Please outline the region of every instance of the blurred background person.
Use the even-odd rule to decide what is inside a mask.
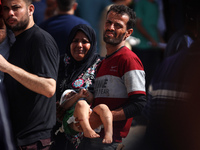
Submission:
[[[33,0],[33,2],[32,2],[35,8],[34,15],[33,15],[35,23],[38,25],[43,21],[45,20],[45,16],[46,2],[48,0]]]
[[[97,37],[97,51],[99,54],[100,44],[100,40],[99,36],[100,34],[100,30],[99,32],[101,21],[101,15],[103,11],[106,7],[112,3],[112,1],[110,0],[77,0],[79,6],[76,11],[76,15],[84,19],[89,22],[94,29],[96,33]]]
[[[144,66],[144,68],[146,75],[146,90],[148,90],[148,87],[150,83],[152,77],[157,65],[162,61],[163,57],[163,46],[161,49],[160,44],[160,43],[164,43],[164,41],[160,33],[159,32],[158,26],[159,12],[159,8],[158,3],[154,0],[138,0],[134,5],[134,9],[136,13],[137,20],[136,23],[136,27],[132,35],[139,39],[140,39],[140,43],[138,45],[134,46],[133,50],[138,56],[141,60]]]
[[[158,2],[159,12],[158,25],[158,29],[161,36],[165,41],[166,39],[166,33],[167,29],[166,24],[164,10],[164,5],[163,0],[156,0],[157,4]]]
[[[10,48],[14,42],[15,41],[15,37],[12,31],[6,27],[6,26],[2,17],[2,14],[1,9],[2,11],[1,0],[0,3],[0,54],[6,59],[8,59],[9,55]],[[0,83],[4,82],[3,81],[4,75],[4,73],[0,71]]]
[[[10,119],[8,107],[8,103],[6,93],[5,88],[3,83],[4,73],[0,71],[0,148],[3,150],[15,150],[15,148],[13,142],[13,135],[10,123]],[[10,40],[10,34],[12,33],[8,33],[8,29],[6,27],[2,17],[1,10],[2,12],[1,0],[0,1],[0,53],[3,57],[7,59],[9,54],[10,47],[12,43]]]
[[[185,12],[185,16],[184,31],[182,35],[176,36],[172,36],[172,38],[175,42],[171,43],[170,41],[168,44],[173,44],[173,47],[163,61],[158,67],[152,79],[151,84],[149,90],[149,95],[147,103],[144,110],[144,115],[148,118],[148,122],[144,146],[145,144],[145,150],[170,150],[182,150],[195,149],[195,150],[200,148],[199,140],[200,136],[200,132],[199,128],[200,122],[199,115],[200,113],[199,108],[200,104],[199,95],[200,71],[198,66],[200,65],[200,53],[199,49],[200,45],[199,43],[200,39],[200,11],[198,2],[192,0],[190,1],[183,1],[183,4]]]
[[[197,4],[192,1],[191,0],[191,4],[189,3],[187,8],[185,5],[187,4],[184,0],[182,5],[184,5],[184,24],[182,26],[184,27],[179,28],[170,38],[167,44],[167,46],[164,54],[165,58],[175,54],[176,53],[181,50],[185,48],[189,48],[190,46],[194,41],[195,40],[198,33],[197,30],[198,25],[198,21],[196,15],[198,15],[198,11],[196,10],[195,10],[196,8],[193,11],[194,6],[191,6],[192,4],[193,3],[197,5],[198,7],[198,4]]]
[[[58,8],[57,4],[57,0],[45,0],[46,2],[46,7],[44,15],[45,16],[45,20],[47,20],[47,19],[56,15],[57,15],[57,8]]]
[[[90,25],[89,23],[81,18],[74,15],[74,13],[78,6],[78,2],[77,4],[76,0],[55,0],[57,7],[58,5],[57,11],[57,15],[55,15],[51,17],[45,21],[40,24],[39,26],[46,31],[52,35],[56,42],[59,48],[60,54],[60,55],[64,55],[66,52],[66,48],[70,32],[73,27],[79,24],[85,24]]]

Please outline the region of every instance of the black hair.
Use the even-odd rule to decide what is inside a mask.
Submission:
[[[187,27],[188,25],[190,29],[194,31],[195,30],[196,37],[200,38],[200,10],[198,1],[194,0],[186,1],[184,0],[184,3],[183,3],[185,15],[185,22]],[[190,36],[192,36],[191,34]]]
[[[76,0],[57,0],[58,7],[60,11],[69,11],[72,7]]]
[[[123,5],[119,5],[115,4],[116,5],[112,5],[108,11],[107,14],[108,16],[109,12],[110,12],[112,11],[118,13],[116,14],[120,14],[122,15],[127,14],[129,17],[129,21],[127,23],[127,29],[130,29],[134,27],[135,25],[136,19],[136,15],[134,11],[130,8],[127,6]]]
[[[22,0],[28,5],[29,5],[33,3],[33,0]],[[2,1],[4,0],[0,0]]]

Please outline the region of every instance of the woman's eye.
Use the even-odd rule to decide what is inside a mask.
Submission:
[[[84,41],[81,43],[85,44],[89,43],[89,41]]]

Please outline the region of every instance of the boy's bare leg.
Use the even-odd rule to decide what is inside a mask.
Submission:
[[[113,118],[112,114],[107,105],[103,104],[99,104],[98,106],[94,107],[93,111],[97,113],[100,117],[103,123],[104,128],[105,136],[102,142],[105,143],[112,143],[113,139],[112,141],[113,131]]]
[[[80,124],[82,129],[83,129],[84,136],[90,138],[97,138],[101,136],[95,132],[91,127],[89,123],[89,119],[90,107],[86,101],[84,100],[79,100],[76,105],[75,107],[74,116],[74,117],[78,118]]]

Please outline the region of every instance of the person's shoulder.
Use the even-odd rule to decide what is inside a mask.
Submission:
[[[85,24],[90,25],[90,23],[83,19],[79,17],[74,15],[69,15],[66,14],[62,15],[57,15],[52,17],[38,25],[43,29],[47,29],[50,25],[51,27],[54,26],[60,26],[65,25],[66,27],[78,24]]]
[[[143,6],[141,5],[145,3],[149,1],[146,0],[138,0],[135,2],[135,6],[139,6],[137,5]]]
[[[90,23],[82,18],[79,17],[75,15],[71,15],[71,17],[74,21],[79,23],[80,24],[85,24],[90,25]]]
[[[141,61],[137,55],[131,50],[125,46],[118,52],[120,53],[117,54],[119,58],[118,59],[119,63],[124,64],[122,63],[127,63],[128,62],[133,64],[137,63],[142,64]]]
[[[54,39],[48,32],[36,25],[34,25],[32,32],[32,37],[31,37],[33,41],[37,42],[41,44],[44,43],[42,44],[49,43],[50,43],[50,45],[54,44],[55,46],[55,41]]]
[[[125,46],[119,50],[119,54],[117,55],[121,56],[121,57],[126,59],[127,58],[133,57],[137,57],[137,56],[133,51],[128,48],[128,47]]]
[[[38,25],[39,27],[44,28],[45,28],[45,26],[49,24],[49,23],[54,21],[55,19],[56,21],[59,16],[57,15],[52,17],[51,17],[46,20],[45,20]]]
[[[51,38],[50,34],[46,31],[37,25],[34,25],[33,29],[34,27],[34,33],[32,33],[36,36],[41,36],[45,38]]]

